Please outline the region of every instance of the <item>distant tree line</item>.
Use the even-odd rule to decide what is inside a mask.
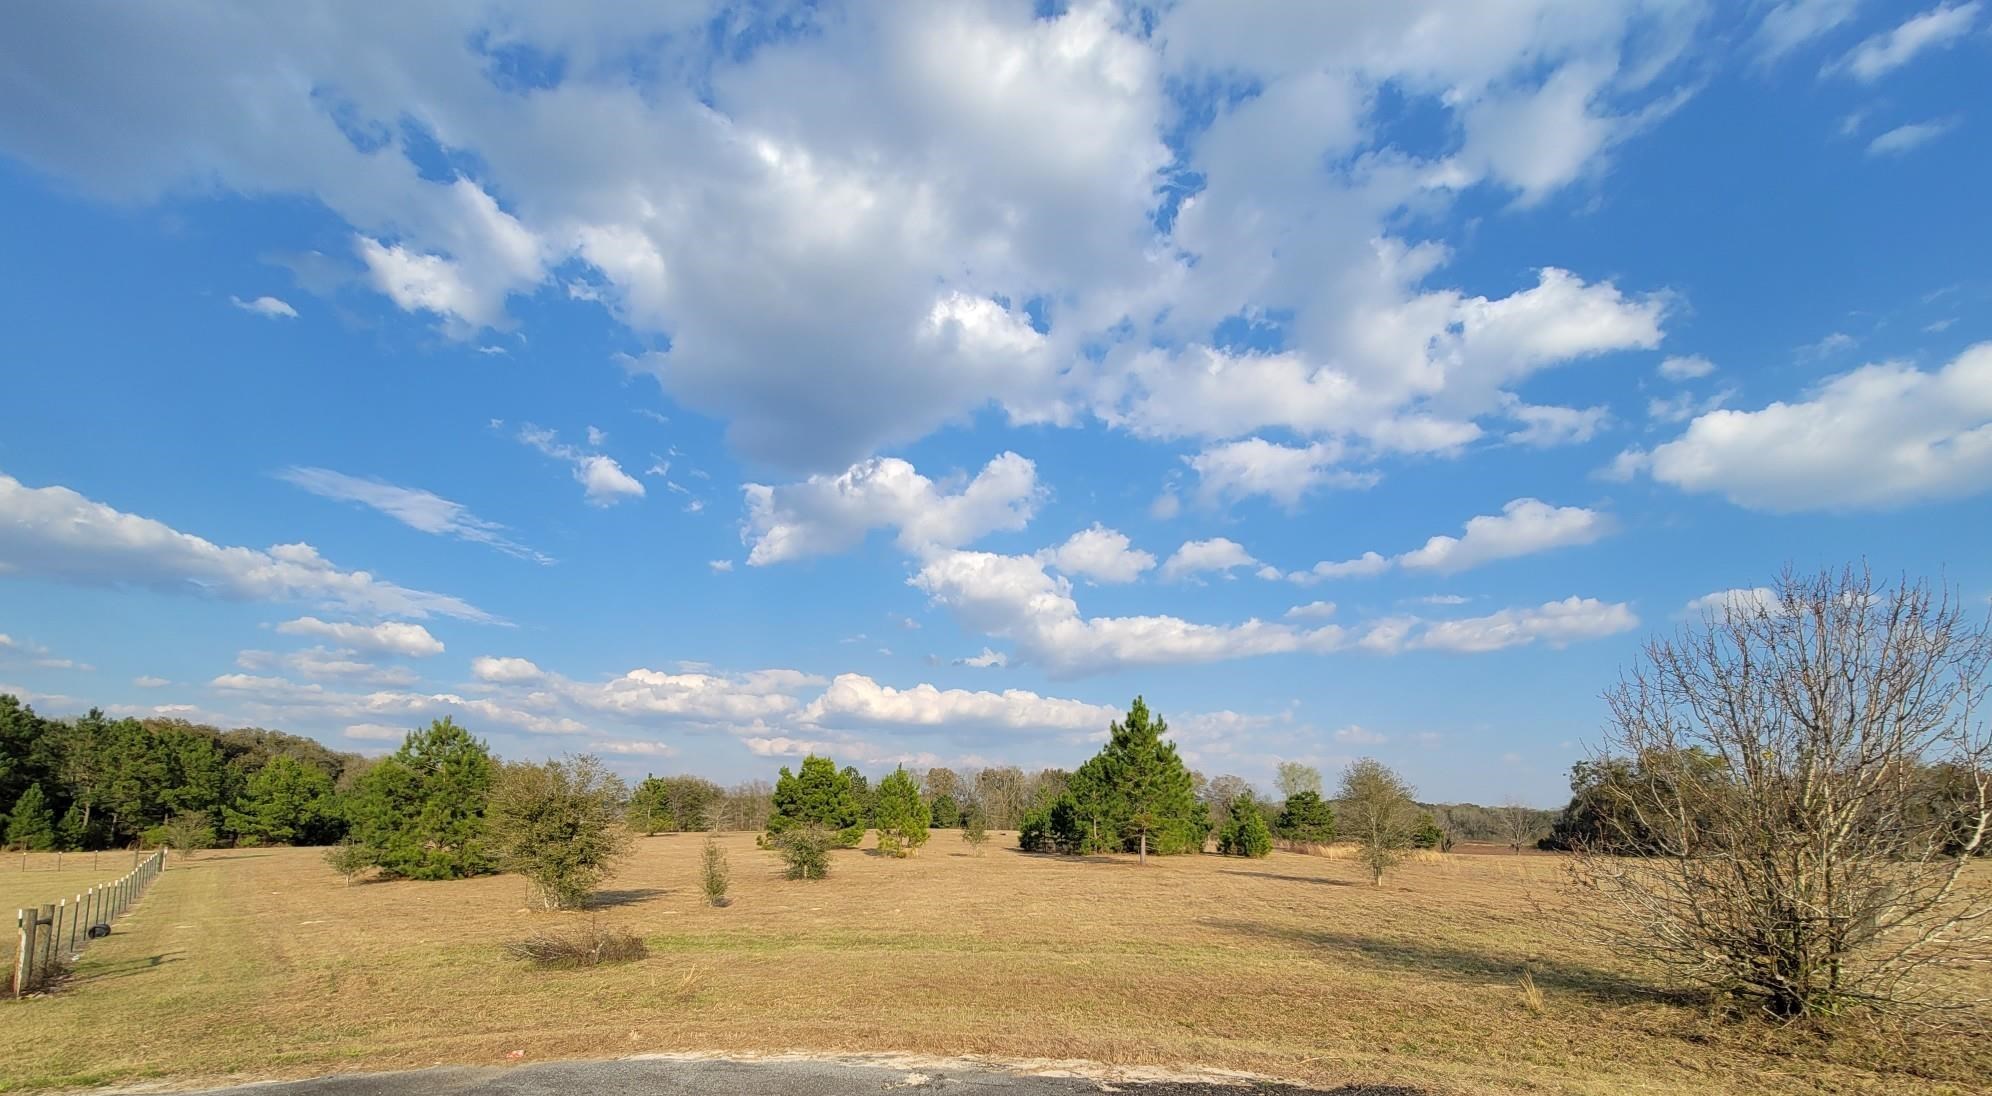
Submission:
[[[1,837],[12,848],[82,850],[120,847],[139,841],[157,842],[169,821],[186,815],[211,831],[215,839],[233,844],[321,844],[340,840],[348,829],[341,803],[373,766],[365,757],[331,750],[311,739],[252,727],[228,731],[171,719],[110,719],[97,709],[72,720],[46,719],[12,695],[0,695],[0,805],[8,808]]]
[[[148,843],[341,845],[338,869],[349,876],[369,868],[397,878],[454,878],[502,869],[507,855],[492,833],[492,797],[514,765],[504,764],[468,731],[447,718],[412,732],[393,754],[376,760],[329,749],[311,739],[257,728],[227,731],[177,720],[110,719],[97,710],[73,720],[47,719],[12,697],[0,698],[0,838],[16,849],[85,849]],[[799,826],[824,829],[831,846],[851,847],[875,829],[889,852],[911,853],[932,827],[973,832],[975,845],[989,829],[1016,830],[1026,850],[1073,853],[1114,851],[1166,855],[1206,850],[1261,856],[1276,843],[1298,848],[1326,844],[1339,837],[1336,802],[1322,796],[1320,773],[1298,762],[1281,765],[1278,798],[1264,798],[1238,776],[1207,777],[1186,767],[1166,737],[1167,725],[1137,697],[1100,752],[1075,770],[1016,768],[896,770],[875,783],[854,767],[811,755],[776,778],[725,787],[694,774],[651,775],[629,788],[602,781],[615,820],[632,835],[717,829],[763,831],[771,838]],[[1441,847],[1455,838],[1492,839],[1515,830],[1496,808],[1444,804],[1412,817],[1408,841]]]

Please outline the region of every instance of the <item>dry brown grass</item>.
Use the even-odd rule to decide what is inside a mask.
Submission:
[[[64,853],[60,858],[54,853],[0,853],[0,910],[10,928],[16,909],[71,899],[91,886],[112,882],[128,873],[134,865],[130,851],[107,851],[100,853]]]
[[[649,837],[596,912],[529,914],[518,878],[344,885],[312,849],[216,852],[171,868],[114,936],[91,949],[64,993],[0,1008],[0,1089],[165,1079],[179,1082],[508,1060],[611,1056],[650,1051],[900,1051],[1013,1059],[1084,1059],[1119,1065],[1228,1067],[1319,1083],[1390,1081],[1456,1093],[1964,1093],[1992,1074],[1992,1049],[1964,1038],[1819,1037],[1718,1021],[1560,930],[1557,857],[1455,855],[1400,867],[1374,888],[1347,861],[1279,852],[1260,862],[1217,857],[1048,859],[1020,854],[1005,834],[981,857],[939,841],[907,860],[841,851],[827,880],[785,882],[776,857],[742,834],[722,837],[734,865],[731,907],[707,907],[697,882],[703,835]],[[502,953],[505,941],[594,917],[642,934],[650,959],[583,971],[528,971]],[[1992,995],[1992,971],[1959,972],[1983,997]],[[1517,990],[1526,969],[1541,999],[1536,1012]]]

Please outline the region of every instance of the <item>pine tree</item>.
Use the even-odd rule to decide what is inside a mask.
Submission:
[[[357,786],[350,809],[354,841],[378,853],[377,863],[384,873],[420,879],[459,878],[494,871],[495,864],[485,829],[485,810],[497,768],[486,746],[446,716],[426,730],[410,733],[399,750],[372,767]]]
[[[1265,815],[1255,797],[1248,794],[1234,800],[1219,839],[1219,851],[1224,854],[1260,858],[1270,854],[1272,846],[1272,835],[1265,821]]]
[[[1210,828],[1208,809],[1196,799],[1192,777],[1170,742],[1163,741],[1167,723],[1151,716],[1143,698],[1136,697],[1125,721],[1111,724],[1110,739],[1099,755],[1085,763],[1071,778],[1070,789],[1082,828],[1082,851],[1122,850],[1138,852],[1144,861],[1149,851],[1166,854],[1201,851]]]
[[[240,836],[258,844],[324,844],[336,837],[337,818],[333,798],[333,782],[323,771],[286,755],[277,755],[248,780],[236,806],[226,810],[227,826]]]
[[[781,769],[773,797],[773,809],[768,822],[768,833],[775,835],[800,825],[816,824],[834,832],[840,845],[854,848],[862,839],[867,826],[848,771],[840,773],[831,759],[810,754],[804,759],[799,773],[793,773],[786,767]]]
[[[1328,844],[1336,837],[1336,824],[1333,806],[1316,791],[1301,791],[1288,796],[1277,821],[1276,832],[1282,840],[1302,844]]]
[[[676,830],[679,826],[667,800],[667,788],[664,781],[654,776],[647,776],[632,793],[626,811],[626,822],[631,831],[648,835]]]
[[[35,851],[46,851],[56,847],[56,831],[49,807],[39,782],[28,786],[15,803],[7,818],[5,837],[9,848]]]
[[[880,850],[903,858],[928,840],[931,818],[928,808],[920,796],[919,787],[904,769],[900,768],[885,778],[877,788],[874,808],[880,836]]]
[[[954,828],[960,824],[962,813],[954,798],[946,793],[935,797],[930,806],[933,828]]]

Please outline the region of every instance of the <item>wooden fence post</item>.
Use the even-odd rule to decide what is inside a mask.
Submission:
[[[62,943],[66,920],[70,914],[66,898],[56,903],[54,922],[52,926],[51,945],[51,951],[59,956],[62,950]]]
[[[38,958],[38,977],[45,981],[49,971],[54,967],[53,931],[43,932],[43,928],[52,930],[56,908],[52,905],[44,905],[40,911],[37,937],[42,953]]]
[[[25,994],[32,976],[36,915],[32,910],[23,909],[18,912],[19,931],[19,946],[13,976],[13,992],[18,997]]]

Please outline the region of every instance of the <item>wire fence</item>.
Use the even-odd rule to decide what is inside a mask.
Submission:
[[[20,997],[44,987],[74,959],[89,940],[108,934],[110,924],[139,901],[165,867],[165,849],[159,849],[138,863],[128,874],[115,881],[91,887],[71,900],[65,899],[35,908],[23,908],[18,911],[19,942],[11,985],[13,996]]]

